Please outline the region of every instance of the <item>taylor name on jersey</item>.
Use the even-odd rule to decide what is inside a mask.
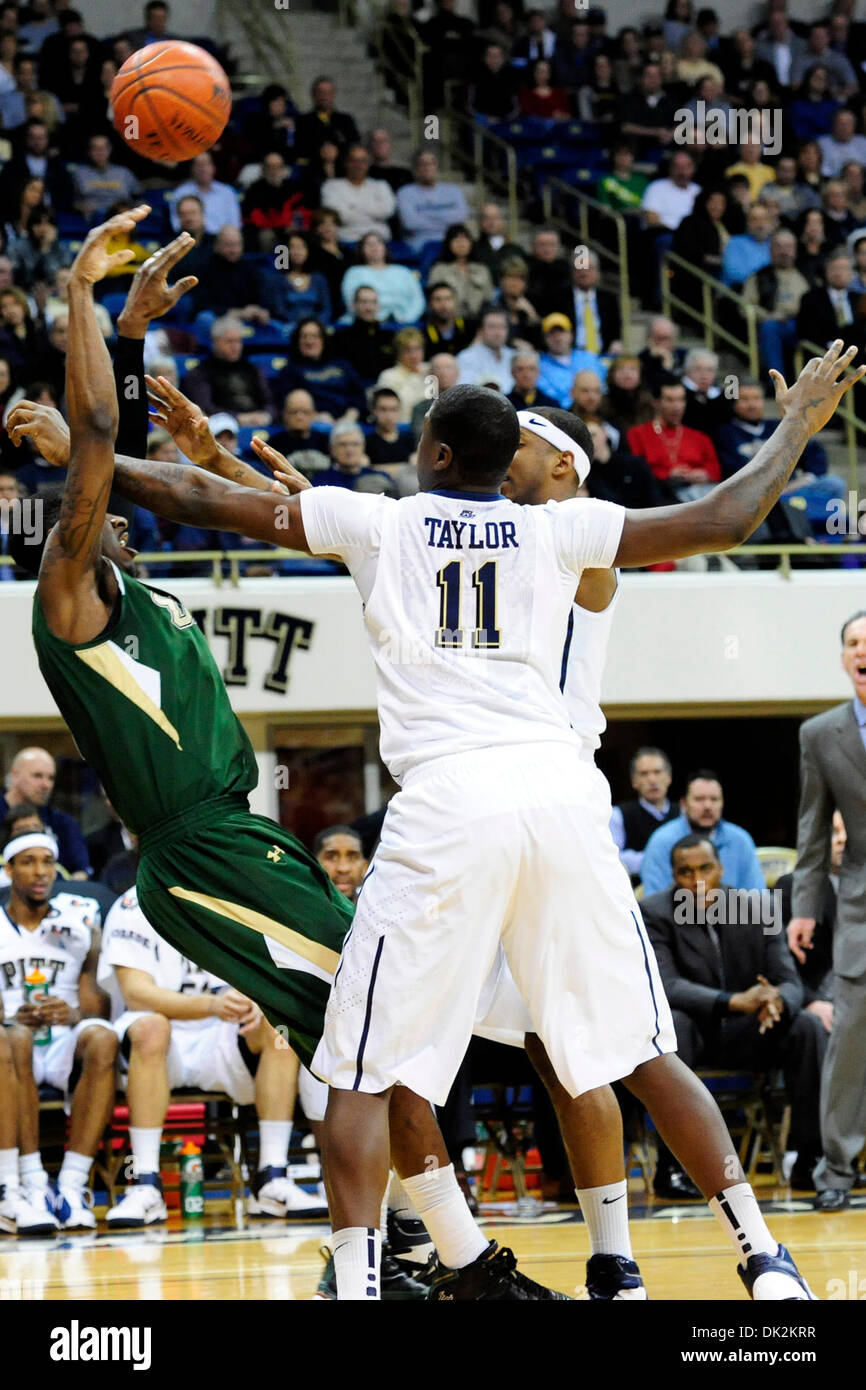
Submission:
[[[53,996],[61,998],[74,1008],[78,1003],[78,988],[82,967],[92,946],[94,928],[100,925],[100,912],[97,900],[63,892],[52,898],[47,915],[33,932],[14,923],[4,909],[0,909],[0,977],[5,1018],[11,1020],[25,1001],[25,978],[36,970],[46,978],[45,989]]]

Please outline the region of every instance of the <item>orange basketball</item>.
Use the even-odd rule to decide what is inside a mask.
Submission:
[[[149,45],[132,54],[119,70],[112,84],[110,94],[115,128],[136,152],[147,158],[162,162],[182,161],[209,150],[225,128],[231,112],[232,99],[228,78],[219,63],[200,47],[183,41],[171,40]]]

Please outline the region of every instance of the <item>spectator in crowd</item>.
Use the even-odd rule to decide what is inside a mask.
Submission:
[[[200,312],[199,326],[207,332],[216,318],[227,313],[244,323],[267,324],[272,316],[264,304],[275,297],[264,286],[257,266],[244,257],[243,235],[237,226],[227,225],[219,230],[215,237],[211,256],[200,272],[198,285],[193,292],[193,307]]]
[[[7,252],[14,260],[19,247],[27,243],[30,216],[34,210],[43,208],[44,186],[41,178],[30,176],[13,194],[11,205],[6,211],[2,225],[2,234]]]
[[[16,505],[22,498],[23,490],[18,480],[13,465],[5,464],[0,458],[0,557],[7,557],[11,555],[10,540],[14,532],[16,509]],[[0,568],[0,583],[11,582],[27,577],[26,571],[15,564],[8,565],[4,564]]]
[[[751,203],[757,201],[767,185],[775,181],[774,167],[762,161],[763,150],[760,141],[751,141],[742,142],[739,147],[739,159],[727,167],[726,174],[729,178],[739,174],[746,178],[749,184]]]
[[[609,291],[600,288],[600,262],[597,254],[587,248],[580,248],[581,254],[576,254],[571,273],[571,286],[555,311],[565,314],[575,326],[575,347],[597,355],[617,353],[622,350],[620,309],[617,297]]]
[[[718,455],[724,477],[730,477],[751,460],[776,427],[777,421],[765,418],[766,404],[764,389],[760,382],[745,379],[740,382],[738,394],[733,401],[733,417],[719,429],[716,436]],[[827,454],[818,439],[813,437],[807,442],[792,476],[781,492],[783,498],[798,496],[806,499],[814,516],[819,519],[826,518],[826,502],[832,497],[844,495],[846,484],[842,478],[828,473]]]
[[[420,252],[429,243],[441,243],[449,227],[457,223],[466,223],[469,219],[469,211],[463,192],[457,185],[439,181],[439,168],[437,156],[432,150],[420,149],[413,160],[413,182],[402,187],[397,194],[397,208],[404,235],[413,249]]]
[[[761,203],[749,208],[745,233],[731,237],[725,248],[722,260],[721,279],[724,284],[737,288],[741,287],[749,277],[770,264],[770,238],[773,228],[771,211]]]
[[[757,35],[756,56],[772,66],[777,85],[782,88],[788,88],[791,84],[791,75],[794,63],[806,53],[806,42],[792,29],[785,9],[777,9],[769,12],[767,26]]]
[[[668,505],[671,500],[663,486],[654,476],[645,460],[633,454],[613,426],[596,418],[591,418],[586,421],[593,447],[593,464],[587,483],[587,495],[633,509]]]
[[[486,265],[476,257],[472,236],[466,224],[455,224],[447,229],[439,259],[432,267],[429,277],[430,283],[447,284],[455,295],[457,314],[465,319],[477,318],[483,306],[490,301],[494,288],[490,272]]]
[[[102,790],[102,801],[107,818],[101,828],[86,835],[87,847],[93,869],[94,878],[103,881],[103,873],[107,864],[116,855],[134,850],[135,842],[120,820],[115,809]]]
[[[32,289],[38,284],[50,285],[54,280],[58,271],[71,264],[72,254],[59,240],[57,222],[54,213],[43,204],[33,209],[29,217],[26,239],[18,244],[14,252],[15,277],[25,289]]]
[[[380,321],[385,316],[380,306],[378,292],[370,285],[361,282],[354,292],[351,304],[352,322],[336,329],[331,340],[334,354],[338,358],[352,363],[363,383],[369,386],[393,361],[393,330],[384,327]]]
[[[329,136],[325,136],[317,152],[303,168],[306,176],[310,197],[317,202],[320,202],[321,191],[325,183],[341,177],[343,172],[343,151]]]
[[[15,1157],[27,1206],[67,1230],[95,1228],[97,1220],[85,1198],[85,1187],[114,1101],[117,1037],[104,1016],[106,999],[96,983],[100,914],[97,899],[62,892],[51,897],[57,875],[56,841],[49,833],[7,842],[6,865],[12,884],[4,912],[15,929],[4,946],[6,964],[0,996],[6,1023],[15,1025],[10,1034],[18,1098],[18,1143]],[[44,1082],[66,1093],[69,1112],[69,1135],[55,1191],[51,1192],[39,1149],[39,1086]],[[42,966],[47,987],[40,998],[26,989],[25,978]],[[4,1186],[10,1154],[4,1151]]]
[[[598,374],[590,368],[583,368],[575,375],[571,390],[570,410],[587,425],[591,422],[605,423],[600,411],[604,390],[602,382]],[[613,441],[618,443],[619,433],[611,427]]]
[[[417,447],[423,427],[424,420],[435,398],[459,382],[459,365],[456,357],[449,352],[439,352],[432,357],[429,363],[429,373],[425,397],[413,409],[410,425],[413,446]]]
[[[509,323],[509,338],[512,345],[536,346],[541,340],[541,318],[527,296],[529,268],[523,258],[517,258],[503,264],[497,289],[491,301],[492,305],[505,309]]]
[[[288,1175],[288,1156],[299,1063],[252,1000],[185,958],[159,936],[139,906],[134,890],[116,903],[108,914],[100,964],[100,979],[117,997],[114,1031],[123,1048],[122,1080],[127,1097],[133,1169],[123,1194],[105,1216],[109,1228],[141,1228],[168,1220],[159,1171],[160,1144],[172,1085],[224,1090],[236,1104],[255,1104],[259,1133],[259,1156],[246,1209],[250,1216],[322,1215],[326,1211],[321,1198],[308,1196]]]
[[[179,229],[178,204],[186,195],[196,195],[200,200],[204,210],[205,231],[215,236],[223,226],[242,227],[242,220],[240,203],[237,193],[231,186],[216,179],[216,167],[211,153],[205,153],[194,156],[190,168],[191,177],[176,188],[170,205],[170,215],[172,227],[176,233]]]
[[[565,256],[559,232],[551,228],[540,228],[533,236],[532,253],[529,259],[529,279],[527,297],[541,317],[556,311],[556,305],[569,297],[572,263]]]
[[[507,345],[509,327],[507,316],[501,308],[488,307],[481,314],[477,336],[474,342],[456,355],[460,384],[483,385],[492,385],[507,395],[514,387],[511,367],[515,350]]]
[[[105,219],[111,206],[118,201],[136,201],[140,193],[140,184],[128,168],[111,162],[111,146],[109,138],[102,134],[93,134],[87,142],[87,163],[77,165],[73,178],[76,208],[89,223],[96,223]]]
[[[593,48],[591,32],[586,15],[580,15],[569,22],[567,31],[557,44],[554,62],[554,79],[559,87],[575,91],[586,82],[589,74]]]
[[[558,401],[537,388],[541,370],[541,360],[538,352],[529,347],[522,347],[515,350],[511,365],[514,384],[513,390],[508,393],[508,398],[517,411],[534,408],[558,408]]]
[[[762,57],[757,57],[755,37],[748,28],[742,27],[735,30],[730,39],[727,56],[722,58],[726,89],[734,98],[745,99],[756,81],[765,81],[772,87],[776,85],[777,79],[774,65]]]
[[[143,9],[143,27],[131,30],[126,34],[133,51],[157,42],[162,42],[177,36],[169,32],[168,27],[170,8],[164,0],[148,0]]]
[[[832,960],[833,952],[833,938],[836,925],[841,878],[841,869],[847,842],[847,832],[840,812],[836,810],[833,814],[825,888],[817,911],[811,943],[807,953],[794,941],[792,947],[804,993],[804,1008],[817,1016],[828,1034],[832,1032],[834,1013],[833,997],[835,984]],[[773,886],[781,898],[781,911],[786,933],[793,916],[792,899],[794,875],[790,873],[779,876]]]
[[[48,375],[46,338],[32,318],[28,299],[24,291],[14,286],[0,291],[0,351],[12,364],[19,378],[28,381]]]
[[[358,893],[367,871],[368,861],[364,854],[361,839],[357,831],[346,825],[332,825],[319,832],[313,844],[313,853],[333,884],[353,903],[357,901]]]
[[[194,239],[194,244],[184,257],[184,274],[193,274],[200,278],[212,255],[216,238],[205,230],[204,213],[204,206],[198,195],[192,194],[183,197],[177,201],[176,206],[180,231],[186,232]]]
[[[23,129],[23,145],[7,162],[0,173],[0,196],[6,205],[13,190],[30,177],[42,178],[46,193],[46,198],[56,210],[67,211],[71,209],[74,193],[72,180],[64,162],[51,148],[48,127],[43,119],[29,118]]]
[[[313,428],[316,416],[314,399],[307,390],[295,389],[286,394],[281,415],[283,429],[269,432],[268,442],[273,448],[284,455],[293,466],[308,477],[329,467],[328,442],[328,431]]]
[[[819,20],[813,23],[810,29],[805,52],[798,56],[791,65],[790,84],[794,89],[799,88],[805,79],[819,66],[827,72],[834,96],[846,101],[856,93],[858,84],[855,72],[848,58],[830,47],[830,31],[827,23]]]
[[[242,214],[244,226],[247,232],[249,249],[255,251],[269,251],[290,229],[305,230],[309,228],[312,216],[306,184],[290,175],[283,153],[271,149],[263,155],[261,162],[261,175],[248,188],[242,201]]]
[[[803,295],[797,318],[797,337],[826,346],[838,337],[847,345],[854,344],[862,348],[864,341],[864,320],[859,296],[851,287],[854,277],[853,259],[846,248],[838,248],[826,258],[824,273],[825,287],[815,287]]]
[[[392,485],[388,474],[370,467],[365,450],[365,438],[361,427],[353,422],[345,421],[334,425],[330,434],[331,466],[320,473],[313,474],[313,485],[338,486],[361,492],[393,495]]]
[[[694,17],[691,0],[668,0],[663,27],[663,36],[666,47],[675,50],[681,45],[684,38],[693,31]]]
[[[600,178],[596,188],[596,198],[601,203],[623,213],[639,213],[648,182],[645,174],[634,172],[635,148],[631,141],[620,140],[613,144],[611,151],[611,170]]]
[[[673,236],[683,219],[691,213],[700,188],[694,180],[695,162],[687,152],[681,151],[671,156],[668,175],[651,181],[645,190],[642,201],[644,224],[653,237],[656,274],[647,291],[649,303],[658,303],[662,256],[672,248]]]
[[[43,820],[56,839],[58,846],[57,861],[73,879],[88,879],[92,872],[83,835],[76,821],[64,812],[56,809],[50,804],[56,781],[56,762],[47,751],[38,747],[27,747],[19,751],[12,761],[6,780],[6,796],[0,796],[0,822],[12,810],[23,803],[34,804],[39,808]]]
[[[798,245],[796,265],[812,289],[823,285],[824,268],[828,245],[823,212],[819,206],[805,210],[798,227]]]
[[[346,151],[343,163],[343,176],[327,180],[321,188],[321,205],[337,210],[340,218],[339,240],[355,245],[367,232],[375,231],[386,242],[390,235],[389,221],[394,215],[396,208],[395,195],[386,180],[369,177],[370,156],[364,145],[352,144]]]
[[[828,1038],[818,1018],[802,1009],[804,992],[782,934],[768,930],[760,907],[733,895],[715,843],[698,832],[680,837],[671,847],[670,860],[675,886],[644,896],[640,906],[672,1011],[677,1037],[677,1052],[686,1064],[762,1072],[781,1066],[791,1110],[790,1146],[798,1152],[791,1186],[811,1186],[811,1170],[820,1152],[818,1093]],[[691,1195],[668,1149],[661,1143],[654,1190],[663,1196]]]
[[[310,263],[310,245],[306,234],[300,231],[289,232],[286,247],[279,247],[275,260],[275,267],[264,286],[266,300],[271,316],[282,324],[292,326],[305,317],[317,317],[326,321],[331,318],[331,301],[327,282],[323,274],[312,269]]]
[[[727,190],[706,186],[696,197],[692,212],[684,218],[674,234],[672,248],[674,253],[708,275],[719,278],[723,254],[729,240],[729,233],[724,221],[728,208],[728,195]],[[703,284],[695,277],[673,266],[671,288],[674,294],[696,309],[702,304]]]
[[[831,91],[830,74],[826,63],[814,63],[806,72],[797,97],[789,106],[787,114],[793,133],[798,141],[812,140],[830,134],[835,115],[841,108],[841,104]]]
[[[835,115],[830,134],[819,137],[817,142],[822,155],[821,176],[833,178],[838,177],[846,163],[853,160],[861,165],[866,164],[866,136],[857,133],[855,114],[844,107]]]
[[[314,213],[312,222],[311,267],[322,273],[327,281],[332,305],[339,305],[342,299],[341,288],[343,279],[352,262],[350,252],[344,248],[339,239],[340,219],[338,213],[332,209],[320,208]]]
[[[312,109],[297,118],[295,134],[295,152],[298,159],[308,162],[314,158],[326,138],[330,140],[342,151],[359,142],[360,137],[355,121],[349,114],[336,109],[336,88],[333,79],[327,76],[320,76],[311,85]]]
[[[541,58],[551,61],[554,57],[557,45],[557,37],[555,31],[550,27],[547,14],[542,9],[533,9],[525,14],[526,32],[515,46],[514,57],[533,62]]]
[[[360,284],[371,287],[376,291],[381,319],[404,323],[413,323],[420,319],[424,311],[424,296],[418,276],[408,267],[391,263],[385,238],[377,230],[364,234],[357,249],[357,263],[347,270],[342,282],[342,302],[348,309]]]
[[[79,130],[90,131],[105,124],[105,109],[100,80],[100,62],[98,54],[91,51],[86,39],[78,37],[69,42],[63,74],[49,88],[56,96],[62,109],[66,131]]]
[[[645,746],[636,751],[629,761],[629,779],[636,797],[616,804],[612,810],[610,828],[622,862],[635,883],[640,881],[643,851],[650,836],[659,826],[676,817],[678,811],[667,798],[673,776],[669,756],[660,748]]]
[[[370,464],[374,467],[389,465],[401,465],[407,463],[411,449],[411,440],[408,432],[400,433],[401,402],[397,393],[389,387],[377,387],[372,393],[372,406],[371,411],[374,432],[366,437],[366,451]]]
[[[514,74],[507,61],[505,49],[501,43],[491,42],[485,46],[480,62],[475,70],[469,90],[468,105],[470,111],[496,121],[512,119],[518,114],[518,105],[516,100]]]
[[[702,432],[714,440],[717,430],[731,417],[731,402],[717,382],[719,359],[717,354],[705,348],[695,348],[688,352],[685,359],[682,383],[686,390],[686,409],[683,422],[687,427]]]
[[[645,457],[656,478],[670,485],[679,501],[692,500],[706,494],[721,477],[721,471],[713,443],[708,436],[683,424],[687,401],[685,386],[673,376],[659,378],[652,421],[628,429],[627,442],[633,453]]]
[[[864,1117],[864,1073],[866,1069],[864,1014],[864,936],[863,932],[864,862],[866,855],[861,808],[866,717],[866,613],[859,611],[846,621],[841,630],[842,666],[853,687],[853,699],[805,722],[800,728],[800,801],[792,904],[793,916],[787,927],[788,944],[799,962],[804,965],[825,897],[833,811],[838,810],[848,833],[842,858],[832,956],[835,979],[832,1027],[821,1099],[822,1157],[814,1172],[817,1210],[838,1212],[849,1205],[849,1194],[857,1176],[857,1158],[866,1140]]]
[[[458,313],[455,292],[451,285],[431,273],[428,281],[427,308],[422,327],[425,341],[425,355],[430,356],[437,352],[445,351],[456,355],[471,343],[474,337],[474,326]]]
[[[476,40],[472,21],[457,13],[456,0],[434,0],[435,8],[433,15],[419,28],[422,41],[430,51],[425,57],[424,74],[424,90],[425,110],[437,110],[442,104],[445,81],[452,78],[465,78],[468,74],[468,61]],[[452,216],[449,221],[458,220]]]
[[[827,236],[828,247],[844,244],[853,232],[858,229],[858,224],[848,205],[848,190],[842,179],[830,179],[824,186],[822,200],[822,208]]]
[[[595,52],[592,57],[589,80],[579,88],[577,95],[577,114],[582,120],[604,126],[612,132],[617,117],[621,98],[621,94],[616,82],[613,65],[609,56],[603,52]]]
[[[295,110],[285,86],[272,82],[263,89],[260,100],[260,109],[252,112],[246,117],[243,130],[246,141],[254,151],[264,150],[279,155],[285,160],[293,149],[295,136]],[[267,155],[262,159],[263,172]]]
[[[772,209],[776,216],[789,226],[793,226],[806,209],[820,206],[819,193],[807,183],[800,180],[797,162],[793,156],[782,154],[775,165],[775,181],[766,185],[760,197],[762,203]]]
[[[423,334],[416,328],[406,327],[397,333],[393,341],[396,363],[381,373],[376,386],[391,388],[397,395],[400,402],[400,423],[409,423],[415,406],[425,397],[425,382],[428,370],[424,357],[425,343]]]
[[[684,836],[692,833],[708,837],[720,858],[726,886],[746,890],[763,890],[765,882],[752,838],[743,828],[722,818],[724,801],[721,783],[715,773],[704,769],[694,772],[686,782],[679,815],[653,831],[645,845],[640,877],[647,895],[671,888],[673,879],[670,856],[673,846]]]
[[[23,126],[27,118],[27,98],[38,93],[52,112],[54,125],[61,119],[61,111],[56,96],[49,92],[38,92],[38,80],[36,58],[30,54],[18,52],[13,62],[14,88],[0,93],[0,121],[5,132],[13,132]]]
[[[773,233],[770,244],[770,264],[749,277],[742,288],[745,301],[755,306],[757,311],[759,345],[762,365],[766,370],[775,369],[784,376],[788,374],[791,352],[796,341],[796,322],[803,296],[809,291],[809,283],[795,265],[797,246],[794,233],[785,227]]]
[[[608,368],[606,390],[601,406],[603,417],[623,434],[634,425],[642,424],[653,417],[653,395],[642,385],[642,363],[638,357],[621,354],[615,358]]]
[[[643,156],[654,150],[668,146],[673,139],[675,116],[675,104],[664,89],[660,64],[654,61],[647,61],[643,67],[638,80],[637,89],[624,96],[620,110],[620,135],[636,143],[638,153]]]
[[[866,231],[857,234],[849,242],[854,260],[854,277],[849,288],[861,294],[866,293]]]
[[[244,358],[244,328],[240,319],[230,314],[216,319],[211,328],[212,355],[189,373],[183,383],[183,392],[209,416],[222,410],[234,416],[241,426],[265,427],[271,422],[270,396],[262,371]]]
[[[526,117],[563,122],[571,120],[572,112],[568,94],[563,86],[553,86],[553,65],[545,59],[539,59],[531,66],[527,84],[521,90],[518,96],[521,114]]]
[[[387,182],[395,194],[405,185],[412,181],[411,169],[393,163],[393,148],[391,134],[386,128],[380,127],[371,131],[368,143],[371,160],[370,172],[372,177]]]
[[[289,344],[287,365],[272,384],[274,399],[280,406],[288,392],[299,388],[308,390],[315,400],[317,420],[331,423],[339,419],[356,420],[367,410],[363,385],[355,368],[348,362],[336,356],[329,344],[325,328],[318,320],[310,318],[299,321]]]
[[[487,202],[482,205],[479,217],[479,235],[475,242],[475,258],[487,265],[493,280],[498,281],[502,266],[512,259],[525,257],[525,252],[520,245],[507,239],[505,219],[501,206],[494,202]]]
[[[857,225],[860,229],[866,221],[866,173],[863,166],[853,161],[849,161],[843,166],[841,177],[847,193],[847,201],[849,210],[856,220]]]
[[[550,313],[542,320],[544,350],[541,355],[541,372],[538,386],[548,395],[553,396],[561,408],[569,409],[573,382],[577,373],[586,368],[595,372],[603,384],[606,373],[600,358],[596,353],[574,347],[573,329],[571,319],[563,313]]]

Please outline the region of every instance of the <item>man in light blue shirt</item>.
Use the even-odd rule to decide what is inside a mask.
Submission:
[[[467,222],[471,215],[463,192],[456,184],[438,182],[438,159],[431,150],[422,150],[417,154],[413,165],[414,181],[401,187],[396,196],[397,207],[404,237],[414,250],[419,251],[429,242],[440,242],[444,239],[447,229],[454,224]]]
[[[768,208],[757,203],[748,212],[746,233],[731,237],[724,251],[720,279],[728,286],[742,286],[749,277],[770,264],[771,213]]]
[[[723,794],[721,785],[715,773],[701,769],[689,778],[681,804],[682,814],[662,826],[651,834],[644,851],[640,874],[646,896],[672,887],[673,879],[669,854],[677,840],[691,833],[705,834],[715,847],[722,864],[724,881],[728,887],[744,890],[763,890],[766,885],[752,837],[742,828],[722,818]]]
[[[545,350],[541,355],[541,369],[538,382],[538,389],[556,400],[559,406],[565,409],[571,409],[573,383],[578,371],[590,370],[597,374],[603,385],[606,378],[606,368],[598,354],[574,347],[573,329],[570,319],[563,313],[551,313],[544,318],[542,325],[545,341]]]
[[[185,196],[197,196],[201,202],[204,210],[204,229],[206,234],[216,235],[223,226],[241,227],[241,211],[238,196],[234,188],[215,179],[215,164],[209,152],[194,157],[191,166],[191,179],[181,184],[175,189],[170,202],[170,217],[173,229],[177,232],[180,228],[177,209],[180,202]]]

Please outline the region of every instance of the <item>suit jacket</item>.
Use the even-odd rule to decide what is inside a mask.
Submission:
[[[717,958],[707,928],[699,925],[679,925],[675,919],[675,889],[671,888],[644,898],[640,903],[641,912],[656,955],[667,998],[672,1008],[681,1010],[706,1028],[724,1017],[736,1017],[727,1012],[728,994],[743,991],[756,984],[759,972],[778,987],[790,1014],[795,1017],[803,1004],[803,987],[797,975],[784,932],[766,933],[760,922],[754,924],[716,925],[714,929],[719,937],[725,979],[720,978]]]
[[[841,326],[837,322],[834,307],[826,288],[815,288],[803,295],[797,319],[797,333],[799,337],[815,343],[823,348],[838,337],[842,338],[846,346],[856,345],[862,348],[864,344],[864,320],[858,316],[858,306],[862,297],[859,292],[848,291],[848,298],[853,317],[852,324]]]
[[[618,297],[608,290],[599,287],[595,289],[602,344],[602,351],[607,351],[610,344],[621,338],[621,317]],[[579,326],[575,325],[575,313],[574,288],[570,283],[557,299],[553,308],[547,312],[563,312],[575,327],[579,338]]]
[[[831,1000],[833,996],[832,943],[837,911],[836,892],[828,875],[826,882],[824,897],[813,937],[812,949],[806,952],[806,961],[802,964],[795,961],[796,968],[804,987],[804,1007],[819,999]],[[788,873],[776,879],[775,888],[781,895],[782,918],[786,927],[792,916],[793,873]]]
[[[866,973],[866,755],[851,701],[836,707],[804,722],[800,728],[800,803],[797,839],[798,861],[794,872],[793,915],[816,918],[821,914],[829,863],[832,812],[838,808],[844,820],[848,837],[841,866],[836,927],[833,943],[833,967],[837,974],[854,980]]]

